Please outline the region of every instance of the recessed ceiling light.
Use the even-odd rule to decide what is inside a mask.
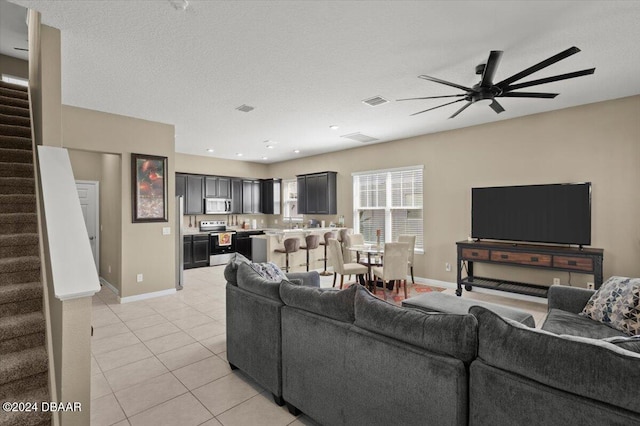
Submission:
[[[273,145],[267,145],[266,148],[271,149],[275,148],[274,147]]]
[[[169,3],[175,8],[173,9],[184,11],[189,7],[189,2],[186,0],[169,0]]]
[[[300,153],[300,151],[301,150],[297,149],[292,152],[296,153]]]
[[[328,127],[331,128],[329,129],[335,130],[339,129],[339,126],[335,125],[332,125]]]
[[[269,158],[265,156],[266,157],[262,157],[262,160],[266,160]]]
[[[241,153],[236,153],[236,156],[240,157],[244,155]]]
[[[207,151],[208,152],[212,153],[213,151],[214,153],[214,149],[210,148],[208,148]]]

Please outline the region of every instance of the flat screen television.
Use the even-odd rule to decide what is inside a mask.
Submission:
[[[591,245],[591,182],[586,183],[556,184],[472,188],[472,239],[483,239],[579,245]]]

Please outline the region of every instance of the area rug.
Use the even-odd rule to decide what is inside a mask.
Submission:
[[[402,301],[405,300],[404,295],[404,289],[400,288],[398,293],[394,290],[383,290],[381,287],[377,287],[375,296],[381,299],[394,304],[394,305],[401,306]],[[407,287],[407,298],[415,297],[421,294],[435,291],[436,292],[441,292],[445,290],[445,288],[438,287],[421,284],[411,284],[409,283]],[[343,285],[343,289],[354,284],[352,283]]]

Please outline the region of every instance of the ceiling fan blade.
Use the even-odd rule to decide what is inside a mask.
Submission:
[[[574,46],[547,59],[524,70],[496,84],[496,86],[504,89],[508,85],[513,82],[521,79],[542,69],[547,67],[576,53],[580,52],[580,49]]]
[[[466,104],[457,111],[452,115],[448,118],[450,119],[455,117],[463,111],[473,103],[471,102],[469,102]]]
[[[491,87],[492,85],[494,76],[501,59],[503,52],[501,51],[491,51],[483,72],[482,77],[480,84],[483,87]]]
[[[416,100],[433,99],[439,98],[458,97],[466,96],[466,94],[458,94],[456,95],[449,95],[439,96],[423,97],[411,98],[397,99],[396,101]]]
[[[445,104],[430,108],[416,113],[409,115],[412,116],[417,115],[422,113],[436,109],[442,107],[458,102],[465,100],[463,99],[459,99]]]
[[[505,111],[503,107],[494,99],[492,103],[489,106],[498,114]]]
[[[461,85],[436,78],[425,75],[421,75],[417,77],[427,80],[435,82],[453,87],[469,92],[473,91],[472,89]]]
[[[592,69],[587,69],[570,73],[534,80],[513,85],[504,87],[503,90],[503,95],[504,97],[504,92],[508,92],[514,90],[527,87],[568,79],[592,74],[595,72],[595,68],[590,68]]]
[[[539,98],[552,99],[559,95],[556,93],[552,93],[530,92],[506,92],[497,96],[504,97],[508,97],[531,98]]]

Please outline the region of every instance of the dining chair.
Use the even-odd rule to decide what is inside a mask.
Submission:
[[[333,268],[334,272],[333,287],[335,287],[337,277],[337,273],[341,275],[340,284],[340,289],[342,289],[344,282],[344,275],[356,275],[360,283],[364,285],[364,277],[368,272],[368,268],[364,265],[356,263],[344,263],[344,260],[341,246],[337,239],[328,239],[329,247],[329,256],[330,264]]]
[[[405,243],[409,244],[409,250],[408,248],[409,253],[408,264],[412,281],[412,284],[415,284],[414,274],[413,270],[414,256],[416,236],[414,235],[401,234],[398,238],[398,242]]]
[[[383,266],[379,267],[373,267],[372,272],[374,276],[380,278],[383,282],[383,294],[384,288],[389,281],[394,281],[394,286],[398,294],[400,283],[403,283],[405,300],[407,296],[406,280],[407,276],[407,267],[409,255],[409,244],[397,242],[395,243],[386,243],[384,247],[384,257]],[[376,286],[374,286],[374,295],[376,291]]]
[[[350,247],[358,245],[364,245],[364,238],[363,234],[347,234],[343,243],[345,249],[343,255],[344,253],[344,259],[349,261],[351,263],[357,263],[357,253],[347,249],[351,248]]]

